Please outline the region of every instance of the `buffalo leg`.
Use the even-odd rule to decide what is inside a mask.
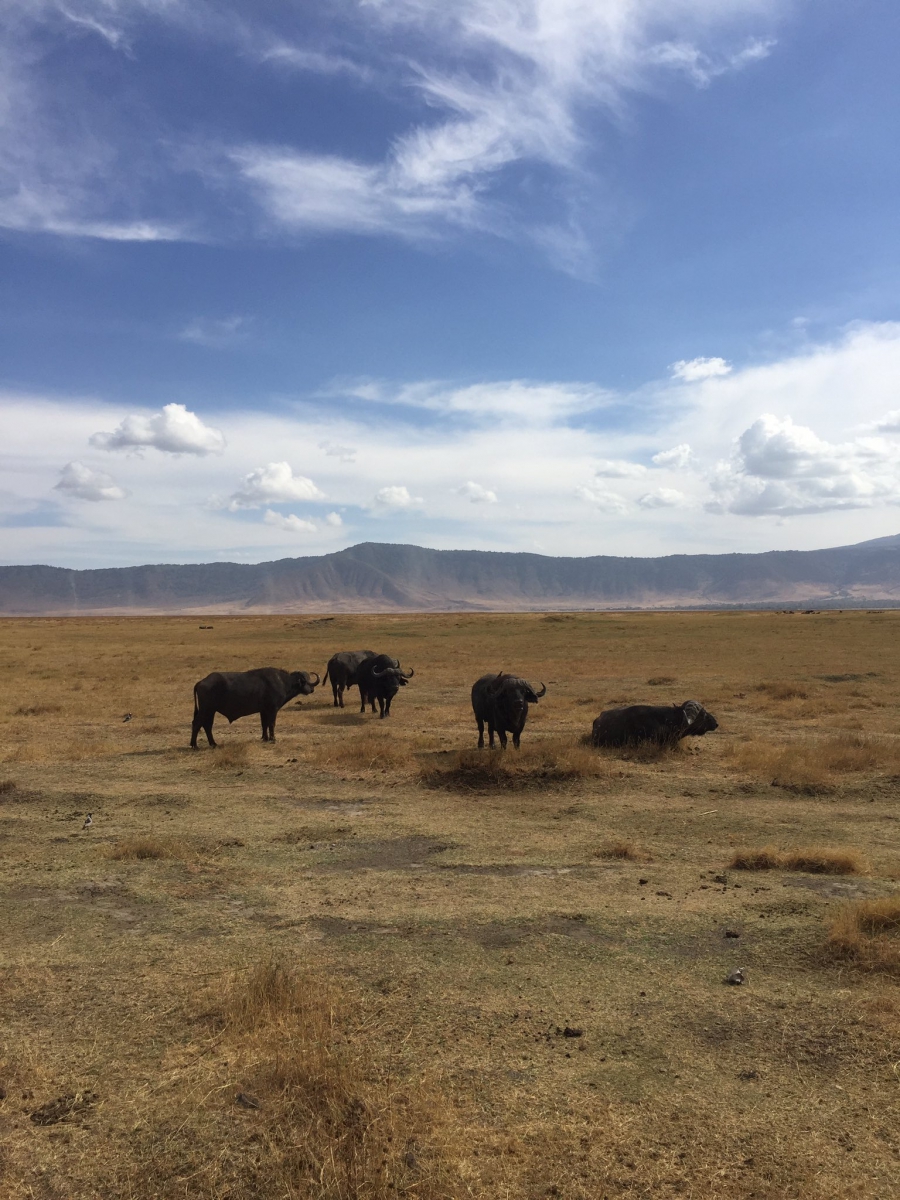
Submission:
[[[476,720],[478,728],[478,749],[484,748],[484,722],[482,718],[476,716]]]
[[[488,719],[489,748],[493,750],[495,747],[495,728],[489,717]]]
[[[367,697],[365,693],[361,687],[360,689],[361,705],[360,710],[360,714],[365,713],[366,709]]]
[[[199,713],[195,712],[193,719],[192,726],[190,746],[193,749],[197,750],[197,736],[202,725],[202,721]]]
[[[504,752],[507,748],[507,733],[504,728],[500,727],[497,731],[499,738],[501,748]]]
[[[211,747],[215,748],[217,744],[214,739],[212,730],[215,713],[208,714],[196,713],[194,720],[191,743],[192,748],[196,749],[196,736],[202,726],[208,742]]]
[[[344,690],[343,684],[336,689],[336,695],[337,697],[335,702],[338,707],[343,708],[344,706],[343,696]]]

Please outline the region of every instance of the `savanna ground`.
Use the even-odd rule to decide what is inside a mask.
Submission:
[[[900,1193],[900,903],[900,723],[900,613],[867,613],[24,619],[0,621],[0,938],[0,1193],[11,1198],[420,1198],[893,1197]],[[358,692],[337,712],[324,690],[281,711],[275,745],[260,744],[257,718],[215,725],[222,749],[188,750],[193,683],[210,670],[273,665],[322,671],[332,651],[364,646],[394,654],[417,671],[386,722],[358,712]],[[719,719],[720,731],[666,753],[597,752],[579,743],[596,713],[613,702],[701,700]],[[477,754],[468,690],[479,673],[504,668],[547,683],[547,696],[531,712],[520,755]],[[746,973],[741,987],[722,982],[738,966]]]

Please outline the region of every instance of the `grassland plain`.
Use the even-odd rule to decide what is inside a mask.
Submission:
[[[32,619],[0,621],[0,922],[3,952],[0,1003],[0,1194],[13,1198],[374,1198],[703,1197],[893,1197],[900,1193],[900,1013],[897,894],[900,871],[900,613],[761,613]],[[322,671],[331,652],[362,646],[392,653],[417,672],[386,722],[358,712],[357,692],[339,712],[324,690],[281,711],[275,745],[262,745],[256,718],[216,725],[223,749],[188,750],[193,683],[211,670],[273,665]],[[595,752],[579,741],[610,703],[699,699],[720,719],[719,732],[664,754]],[[479,673],[503,668],[547,684],[547,697],[532,709],[520,754],[477,755],[468,689]],[[737,966],[747,975],[740,988],[722,981]]]

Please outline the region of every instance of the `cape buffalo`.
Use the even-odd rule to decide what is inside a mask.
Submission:
[[[361,701],[360,712],[364,712],[367,702],[371,704],[371,710],[375,712],[375,703],[377,699],[380,709],[380,717],[384,718],[390,715],[391,702],[401,686],[406,686],[407,682],[415,673],[411,668],[407,673],[400,669],[399,661],[387,655],[381,654],[373,658],[364,659],[357,669],[356,681],[360,691]]]
[[[356,685],[357,681],[356,673],[359,666],[365,659],[375,657],[375,652],[370,650],[351,651],[339,652],[333,655],[327,665],[326,672],[322,679],[323,684],[330,679],[333,692],[334,706],[344,708],[343,695],[344,690]]]
[[[213,672],[194,686],[194,714],[190,747],[196,750],[198,731],[203,728],[210,746],[216,746],[212,730],[215,713],[221,713],[231,723],[237,719],[252,714],[260,714],[263,741],[275,741],[274,729],[277,712],[290,700],[298,695],[310,695],[321,680],[316,672],[314,683],[309,673],[302,671],[291,672],[269,667],[240,672]]]
[[[592,741],[595,746],[622,746],[650,742],[661,746],[673,744],[687,736],[701,736],[718,728],[717,720],[697,701],[689,700],[679,705],[663,706],[637,705],[612,709],[603,712],[593,722]]]
[[[477,680],[472,689],[472,704],[479,733],[478,748],[484,748],[484,723],[488,725],[489,745],[493,750],[495,730],[499,737],[501,749],[505,750],[507,746],[507,734],[512,733],[514,747],[519,750],[521,734],[527,718],[529,702],[535,703],[546,694],[546,687],[542,682],[540,691],[536,692],[526,680],[513,674],[501,674],[487,674]]]

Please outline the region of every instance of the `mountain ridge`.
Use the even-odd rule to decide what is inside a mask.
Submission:
[[[900,533],[852,545],[819,550],[636,557],[614,556],[557,557],[528,552],[436,550],[411,545],[367,542],[333,553],[258,563],[155,564],[82,570],[41,565],[0,567],[0,616],[298,612],[493,611],[634,608],[639,609],[760,607],[813,604],[833,607],[900,606]]]

